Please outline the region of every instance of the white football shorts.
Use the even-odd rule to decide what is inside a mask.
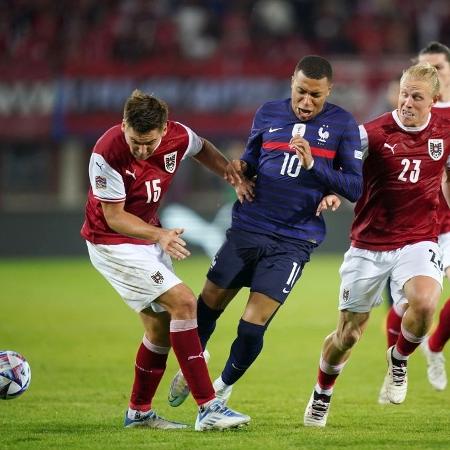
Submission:
[[[449,266],[450,268],[450,232],[448,232],[440,235],[439,235],[438,239],[438,243],[441,250],[442,256],[442,261],[444,272]]]
[[[93,265],[107,280],[119,294],[129,307],[138,312],[150,307],[156,312],[162,312],[166,309],[154,301],[165,292],[182,282],[174,273],[171,259],[162,249],[159,244],[145,245],[126,244],[110,245],[96,244],[86,241],[90,258]]]
[[[437,243],[424,241],[390,251],[373,251],[352,247],[345,253],[344,260],[340,268],[341,283],[339,295],[339,310],[346,310],[359,313],[368,312],[374,307],[381,303],[383,290],[389,277],[391,278],[391,294],[395,305],[401,305],[407,303],[403,288],[404,284],[414,276],[428,276],[436,280],[442,287],[443,277],[441,262],[441,252]]]

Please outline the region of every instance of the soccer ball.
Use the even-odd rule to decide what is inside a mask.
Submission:
[[[12,399],[17,397],[24,393],[29,387],[31,379],[31,370],[29,365],[25,358],[17,352],[8,350],[4,351],[0,351],[0,399]]]

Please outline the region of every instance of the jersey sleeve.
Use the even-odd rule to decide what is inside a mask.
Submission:
[[[368,150],[368,134],[366,129],[364,125],[360,125],[359,128],[360,137],[361,145],[361,156],[363,157],[367,156]]]
[[[260,107],[255,114],[250,134],[247,143],[246,147],[241,159],[247,163],[247,169],[246,176],[250,178],[256,174],[257,169],[259,161],[262,144],[262,135],[264,131],[264,123],[263,118],[262,107]]]
[[[192,157],[198,154],[200,150],[201,150],[203,146],[203,142],[201,138],[191,129],[183,124],[180,123],[186,130],[188,134],[189,140],[188,146],[186,151],[182,159],[184,159],[187,157]]]
[[[314,164],[311,170],[318,179],[331,191],[344,197],[354,203],[362,194],[362,159],[363,155],[359,130],[355,120],[351,116],[345,128],[338,146],[334,163],[334,167],[330,168],[326,161],[319,158],[314,158]]]
[[[102,155],[96,153],[92,153],[89,166],[89,177],[94,197],[101,201],[110,202],[119,202],[124,201],[126,197],[125,188],[122,177],[118,172],[109,165]]]

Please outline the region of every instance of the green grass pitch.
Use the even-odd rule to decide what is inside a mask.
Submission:
[[[167,431],[142,429],[126,430],[121,427],[132,383],[134,356],[143,334],[138,317],[124,305],[116,293],[90,265],[88,258],[73,260],[0,260],[0,349],[11,349],[23,353],[29,361],[32,369],[31,388],[23,396],[11,401],[0,401],[0,449],[137,449],[141,448],[176,449],[335,449],[344,448],[367,449],[450,449],[450,389],[437,393],[427,383],[425,361],[419,351],[411,358],[409,368],[410,384],[406,402],[401,405],[379,406],[376,400],[386,370],[383,325],[385,305],[374,310],[366,333],[355,349],[349,363],[337,383],[326,429],[302,427],[303,412],[315,381],[322,338],[334,329],[337,316],[338,268],[343,255],[331,256],[318,254],[314,256],[287,302],[281,309],[266,334],[264,350],[250,370],[235,386],[229,405],[252,416],[251,424],[243,429],[223,432]],[[210,371],[213,379],[219,374],[235,334],[236,326],[248,294],[243,291],[222,317],[209,346],[211,354]],[[153,403],[154,408],[163,416],[194,425],[196,408],[192,398],[178,408],[168,407],[166,399],[169,382],[177,367],[175,359],[171,353],[167,370]],[[209,263],[206,258],[194,257],[176,264],[176,271],[197,294],[201,288]],[[450,290],[447,281],[441,303]]]

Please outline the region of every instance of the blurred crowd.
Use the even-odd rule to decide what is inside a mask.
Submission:
[[[412,54],[424,43],[432,39],[450,43],[450,2],[444,0],[184,0],[1,0],[0,5],[0,52],[2,65],[24,64],[30,67],[41,64],[57,71],[69,66],[96,64],[138,63],[156,61],[173,65],[189,61],[216,61],[224,58],[260,61],[275,65],[309,53],[378,57],[383,55]]]

